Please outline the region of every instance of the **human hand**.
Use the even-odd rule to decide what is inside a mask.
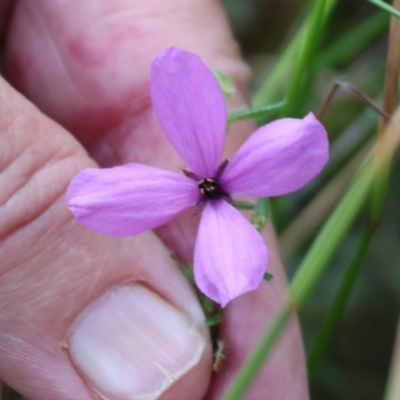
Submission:
[[[6,77],[26,98],[20,95],[4,81],[0,80],[0,185],[1,189],[0,300],[0,376],[10,385],[30,399],[91,399],[96,392],[112,400],[137,398],[141,395],[160,392],[163,384],[176,380],[164,393],[161,399],[219,399],[283,301],[286,283],[271,226],[263,233],[269,249],[269,271],[275,276],[271,282],[263,282],[258,290],[236,299],[226,307],[219,335],[226,342],[227,356],[220,370],[211,376],[212,352],[210,341],[196,297],[170,256],[171,250],[187,263],[191,261],[197,221],[190,212],[153,232],[123,239],[99,235],[78,225],[66,207],[65,192],[69,183],[79,170],[95,165],[110,166],[133,161],[176,171],[184,167],[162,131],[152,109],[149,94],[149,65],[157,53],[169,46],[177,45],[200,55],[210,67],[233,77],[238,92],[234,102],[239,107],[245,103],[249,76],[247,68],[240,59],[221,8],[215,1],[165,1],[45,0],[38,2],[19,0],[16,4],[6,35]],[[297,323],[292,323],[245,399],[304,399],[308,397],[301,339]],[[228,159],[255,127],[247,122],[234,125],[228,137],[226,153]],[[168,374],[158,367],[168,365]]]

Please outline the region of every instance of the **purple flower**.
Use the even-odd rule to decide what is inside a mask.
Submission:
[[[151,70],[151,92],[154,109],[169,140],[191,171],[183,175],[139,164],[130,164],[107,169],[87,169],[80,172],[69,187],[67,197],[69,207],[80,224],[103,234],[119,236],[135,235],[159,226],[173,219],[184,210],[196,204],[202,206],[202,215],[194,250],[194,271],[196,283],[202,292],[223,306],[236,297],[259,286],[267,266],[268,254],[262,238],[256,230],[231,204],[231,194],[259,197],[279,196],[297,190],[318,174],[328,160],[329,152],[326,131],[312,113],[301,119],[288,118],[277,120],[256,130],[236,153],[227,165],[221,163],[227,123],[227,111],[222,91],[212,72],[207,68],[198,56],[178,48],[168,48],[154,60]]]

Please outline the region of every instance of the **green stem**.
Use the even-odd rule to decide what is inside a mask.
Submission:
[[[338,291],[336,294],[332,304],[324,320],[321,328],[318,334],[317,339],[308,357],[308,366],[309,378],[313,377],[322,359],[337,322],[342,314],[347,302],[361,267],[362,266],[370,244],[376,230],[366,226],[364,230],[357,248],[353,257],[347,269]]]
[[[316,285],[320,276],[323,272],[362,208],[365,202],[376,174],[375,166],[370,159],[363,166],[357,175],[349,189],[327,221],[302,263],[290,286],[291,302],[287,302],[272,322],[269,329],[249,357],[224,396],[222,400],[240,400],[257,375],[259,370],[265,361],[277,340],[289,321],[293,308],[293,304],[302,305]]]
[[[324,23],[324,16],[326,4],[326,0],[315,0],[315,4],[311,15],[308,28],[305,32],[296,60],[294,69],[287,92],[287,102],[282,114],[285,117],[294,115],[296,110],[296,101],[303,85],[305,78],[308,74],[310,67],[313,63],[315,55],[315,52],[320,42],[320,38],[322,34],[322,30]]]
[[[280,95],[283,86],[284,86],[293,65],[293,61],[303,40],[305,34],[308,30],[310,25],[311,17],[310,15],[295,33],[290,42],[286,47],[284,52],[278,57],[278,60],[268,75],[268,77],[253,98],[253,103],[255,107],[261,107],[269,103],[276,101],[278,95]],[[323,24],[327,20],[333,9],[337,1],[338,0],[327,0],[323,17]],[[258,125],[265,123],[265,118],[258,118]]]
[[[388,12],[394,16],[398,18],[400,18],[400,11],[394,7],[380,0],[367,0],[371,3]]]
[[[304,303],[308,297],[326,268],[329,262],[350,228],[362,207],[367,197],[374,182],[374,178],[376,174],[376,166],[369,157],[367,164],[364,164],[353,183],[326,223],[302,262],[301,266],[292,281],[290,286],[290,290],[293,300],[300,305]]]
[[[255,204],[246,202],[239,201],[235,201],[235,204],[234,204],[237,209],[244,210],[253,210],[256,206]]]
[[[277,103],[273,104],[263,107],[255,108],[247,110],[240,110],[231,112],[228,117],[228,122],[229,124],[243,120],[257,118],[277,109],[282,108],[285,103],[284,101]]]
[[[371,195],[370,218],[372,224],[379,224],[379,223],[383,216],[386,198],[388,187],[389,182],[390,172],[387,167],[381,167],[377,176],[375,180]]]
[[[253,98],[254,107],[261,107],[264,105],[275,101],[280,92],[280,90],[286,77],[289,72],[299,46],[306,27],[304,24],[299,30],[285,51],[278,59],[273,69],[269,73],[268,77]]]
[[[288,309],[282,309],[275,318],[268,331],[268,335],[263,338],[255,348],[246,363],[240,371],[232,385],[224,396],[222,400],[238,400],[242,399],[251,382],[252,382],[265,361],[265,355],[269,354],[284,328],[287,324],[289,322],[292,311],[289,306]]]

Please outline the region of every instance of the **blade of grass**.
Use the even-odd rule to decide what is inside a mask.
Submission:
[[[302,305],[306,300],[333,256],[348,231],[361,210],[365,202],[371,188],[376,172],[375,166],[370,160],[364,164],[350,188],[346,193],[330,217],[305,257],[298,271],[290,285],[290,291],[292,299],[299,305]]]
[[[295,116],[296,112],[297,101],[306,77],[310,71],[310,66],[312,66],[314,62],[316,50],[318,47],[323,32],[323,28],[326,21],[324,17],[326,4],[325,0],[315,0],[314,6],[310,16],[308,26],[302,38],[302,41],[296,59],[292,76],[287,91],[287,102],[282,112],[282,117]]]
[[[400,18],[400,11],[394,7],[380,0],[367,0],[371,3],[388,12],[394,16],[398,18]]]
[[[300,27],[294,34],[290,42],[286,47],[283,53],[279,56],[277,61],[264,83],[252,99],[255,108],[264,106],[266,104],[276,101],[283,87],[286,86],[286,80],[292,68],[294,60],[305,35],[309,28],[311,20],[311,16],[308,16],[307,18]],[[325,5],[323,17],[323,24],[328,19],[333,9],[336,4],[337,0],[327,0]],[[261,124],[265,123],[265,118],[259,118],[257,122]]]
[[[294,67],[286,94],[286,103],[281,112],[281,117],[296,117],[301,108],[304,104],[304,96],[299,96],[306,82],[311,87],[310,75],[311,69],[314,65],[316,51],[321,40],[324,26],[333,7],[334,2],[329,2],[325,0],[315,0],[314,5],[305,25],[304,32],[302,31],[300,46],[295,58]],[[281,232],[285,224],[284,219],[283,207],[280,199],[274,199],[271,205],[272,216],[277,232]]]
[[[263,84],[256,94],[253,96],[252,102],[255,108],[259,108],[269,103],[276,101],[278,95],[280,95],[280,91],[289,72],[292,66],[292,64],[299,46],[301,42],[301,38],[304,34],[307,25],[303,25],[296,34],[291,42],[287,47],[276,63]],[[264,119],[259,117],[259,124],[263,123]]]
[[[268,335],[264,337],[262,341],[258,344],[235,379],[231,387],[229,388],[227,393],[223,396],[222,400],[238,400],[242,399],[244,394],[262,366],[264,362],[264,356],[268,355],[277,340],[290,319],[292,311],[291,307],[288,306],[281,310],[275,318],[268,331]]]
[[[315,343],[309,355],[307,362],[309,376],[310,380],[315,374],[325,353],[327,346],[338,321],[342,314],[345,308],[353,287],[366,255],[371,241],[376,230],[370,226],[366,226],[364,230],[354,255],[347,269],[343,279],[333,301],[323,322]]]
[[[322,51],[318,57],[317,62],[318,65],[329,67],[335,67],[346,63],[362,51],[373,41],[381,35],[387,30],[389,21],[388,14],[384,12],[377,12],[369,18],[361,23],[357,24],[354,28],[345,33],[324,51]]]
[[[308,360],[308,370],[310,379],[313,377],[323,357],[324,353],[338,321],[344,310],[367,252],[372,239],[381,222],[387,190],[389,171],[385,168],[379,169],[375,177],[372,188],[372,198],[371,202],[370,215],[367,221],[357,249],[347,269],[338,291],[330,308],[319,332],[315,343],[310,353]]]
[[[260,369],[276,341],[288,323],[295,304],[300,306],[305,302],[323,272],[363,206],[369,192],[375,173],[374,165],[370,159],[363,166],[345,195],[330,217],[302,263],[290,286],[289,292],[291,300],[286,302],[284,306],[273,321],[269,329],[249,357],[224,396],[222,400],[237,400],[241,399]]]

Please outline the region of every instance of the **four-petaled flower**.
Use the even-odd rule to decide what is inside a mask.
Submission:
[[[265,272],[268,260],[267,249],[259,233],[232,204],[231,194],[259,197],[279,196],[297,190],[318,174],[328,160],[328,143],[326,131],[312,113],[301,119],[288,118],[277,120],[256,130],[235,154],[229,163],[221,163],[227,124],[227,112],[223,94],[215,77],[197,55],[175,47],[165,50],[154,60],[151,70],[151,93],[154,109],[169,140],[189,168],[183,175],[139,164],[130,164],[107,169],[87,169],[80,172],[69,187],[67,197],[69,207],[79,222],[90,229],[105,234],[120,236],[134,235],[159,226],[171,220],[184,210],[194,205],[203,210],[194,250],[194,271],[196,283],[202,292],[223,306],[236,297],[259,286]]]

